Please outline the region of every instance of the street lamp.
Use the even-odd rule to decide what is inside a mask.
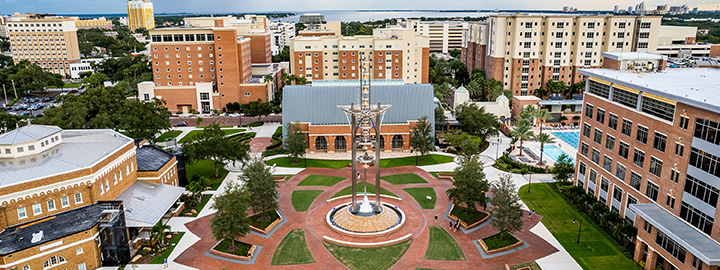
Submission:
[[[498,138],[496,146],[496,160],[497,162],[498,156],[499,149],[501,142],[502,144],[502,139],[500,138]]]
[[[579,220],[579,228],[578,233],[577,244],[580,244],[580,236],[582,225],[582,221],[584,220],[580,219]],[[573,219],[573,223],[576,223],[576,219]]]
[[[530,193],[530,191],[532,180],[532,173],[530,170],[530,176],[529,180],[528,191],[527,193]],[[523,176],[527,174],[528,172],[528,170],[523,168],[522,173]]]

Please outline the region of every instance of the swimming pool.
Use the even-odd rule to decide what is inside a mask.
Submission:
[[[550,133],[552,134],[570,145],[576,149],[578,149],[580,132],[556,132],[554,133]]]
[[[550,158],[556,162],[557,162],[559,156],[563,154],[567,155],[561,150],[554,145],[548,145],[544,146],[544,156],[548,158]],[[575,164],[575,160],[574,157],[568,155],[568,156],[572,163]],[[540,153],[540,148],[539,148],[534,149]]]

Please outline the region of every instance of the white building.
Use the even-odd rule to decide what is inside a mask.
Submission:
[[[484,108],[486,112],[491,113],[501,119],[508,118],[511,116],[511,111],[508,98],[506,96],[502,95],[493,102],[474,102],[470,99],[468,90],[462,86],[455,90],[454,96],[453,109],[457,109],[459,105],[474,103],[480,108]]]
[[[290,46],[290,40],[296,36],[295,27],[295,23],[279,22],[271,22],[268,27],[269,31],[272,32],[272,39],[271,50],[273,55],[277,55],[285,46]]]
[[[420,35],[429,37],[430,47],[430,53],[443,53],[447,54],[450,50],[456,49],[460,50],[462,47],[463,38],[469,28],[469,22],[461,21],[430,21],[408,20],[404,22],[404,27],[413,29]]]
[[[73,79],[80,79],[80,74],[86,72],[95,72],[94,67],[95,65],[99,65],[101,63],[105,61],[105,59],[101,58],[90,58],[86,59],[81,59],[79,63],[71,63],[70,65],[71,77]]]

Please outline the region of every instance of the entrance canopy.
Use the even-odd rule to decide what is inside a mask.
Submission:
[[[141,181],[136,182],[115,199],[123,201],[125,208],[126,227],[151,227],[157,223],[163,216],[175,203],[184,192],[184,188],[170,185]]]

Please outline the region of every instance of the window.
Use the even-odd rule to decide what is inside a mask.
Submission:
[[[589,124],[585,123],[583,129],[583,134],[585,137],[590,138],[591,128]]]
[[[606,140],[605,145],[606,149],[611,150],[609,151],[614,151],[615,138],[612,136],[608,134],[607,136],[606,134]]]
[[[596,115],[596,121],[602,124],[604,124],[605,112],[605,110],[601,109],[598,108]]]
[[[657,99],[646,97],[644,96],[641,103],[641,111],[660,118],[664,120],[672,122],[674,118],[675,110],[676,105],[669,103]]]
[[[76,205],[78,203],[82,203],[82,194],[80,193],[76,193],[74,196],[75,201]],[[106,181],[106,186],[107,184],[107,179]]]
[[[625,180],[626,168],[625,166],[619,163],[617,163],[616,168],[615,176],[621,180],[623,181]]]
[[[86,264],[84,263],[82,263],[78,265],[78,270],[87,270],[86,268]]]
[[[603,159],[603,167],[606,171],[611,172],[612,168],[612,158],[611,158],[606,155],[605,155]]]
[[[665,151],[667,136],[661,133],[658,133],[657,130],[654,134],[653,148],[659,151],[663,152]]]
[[[684,153],[684,145],[677,142],[676,141],[675,148],[675,155],[682,157]]]
[[[602,177],[601,178],[601,190],[602,190],[607,192],[609,188],[609,182],[606,178]]]
[[[683,129],[687,129],[688,128],[688,124],[690,120],[689,121],[689,117],[685,116],[680,116],[679,127]],[[697,125],[696,127],[696,133],[697,131]]]
[[[18,208],[17,211],[18,215],[18,219],[22,219],[27,218],[27,215],[26,210],[23,206],[22,208]]]
[[[77,248],[76,251],[76,255],[80,255],[80,254],[84,253],[83,250],[83,248]]]
[[[675,200],[674,196],[673,198],[670,194],[667,194],[666,201],[666,206],[671,207],[669,208],[674,209]]]
[[[639,191],[641,186],[641,176],[638,174],[634,172],[631,172],[630,183],[630,185],[634,188]]]
[[[613,192],[613,199],[614,199],[619,202],[623,201],[622,200],[622,197],[623,193],[622,189],[616,186],[615,185]]]
[[[638,125],[638,130],[636,136],[636,140],[644,144],[648,143],[647,142],[648,134],[648,128],[640,125]]]
[[[644,223],[643,230],[649,234],[653,233],[652,232],[652,225],[646,221]]]
[[[602,138],[603,132],[600,130],[596,128],[595,129],[594,138],[594,142],[600,144],[602,144]]]
[[[712,121],[698,118],[696,121],[694,133],[694,137],[698,138],[717,145],[720,145],[720,123]],[[681,117],[682,122],[685,117]]]
[[[684,191],[690,194],[708,204],[714,207],[716,207],[718,200],[719,189],[712,186],[703,181],[692,176],[688,174],[686,178],[685,184]]]
[[[581,154],[586,157],[588,156],[588,146],[587,144],[583,142],[581,146]]]
[[[36,203],[38,204],[33,204],[32,207],[33,211],[33,215],[37,215],[42,214],[42,208],[40,203]]]
[[[651,157],[650,165],[649,169],[650,173],[651,173],[658,177],[661,177],[662,166],[663,162],[660,160],[654,157]]]
[[[619,153],[618,151],[619,156],[620,156],[626,159],[628,158],[629,150],[629,145],[621,141],[619,147]]]
[[[627,136],[631,136],[632,128],[632,121],[626,120],[628,119],[623,119],[622,130],[621,128],[621,133]]]
[[[592,152],[592,156],[591,160],[596,164],[599,164],[600,154],[600,153],[597,149],[593,149]]]
[[[693,256],[692,263],[692,268],[695,269],[702,269],[703,262],[699,259],[697,257]]]
[[[580,161],[579,170],[579,174],[584,175],[586,174],[586,171],[587,167],[585,163],[581,162]]]
[[[655,184],[649,181],[647,183],[646,196],[650,198],[654,201],[657,201],[658,191],[659,193],[659,187]]]
[[[585,115],[586,117],[591,118],[593,117],[593,105],[587,104],[586,103],[586,108]]]
[[[697,228],[709,235],[711,234],[712,228],[714,221],[714,217],[706,215],[706,214],[683,201],[681,204],[681,210],[679,216]]]
[[[61,197],[61,205],[63,208],[66,207],[70,206],[69,199],[66,195],[65,197]]]
[[[636,149],[634,149],[633,163],[639,167],[642,168],[644,164],[644,161],[645,155],[643,151]]]
[[[607,99],[609,96],[610,86],[605,84],[600,83],[593,81],[589,81],[588,84],[588,92],[592,94],[594,94]],[[592,114],[590,114],[589,118],[592,118]]]
[[[689,165],[693,166],[702,170],[708,173],[717,177],[720,177],[720,158],[707,152],[701,151],[693,147],[692,146],[689,161]]]
[[[686,249],[681,246],[676,242],[666,235],[659,230],[657,230],[656,243],[657,244],[670,254],[681,262],[685,262],[686,253]]]
[[[55,201],[53,200],[49,200],[48,202],[47,200],[47,205],[48,211],[51,211],[56,210]]]
[[[591,183],[595,184],[596,182],[597,177],[597,173],[592,169],[590,171],[589,178],[588,178]]]
[[[670,180],[676,183],[678,183],[680,176],[680,175],[679,171],[675,170],[676,169],[671,169],[671,173]]]

